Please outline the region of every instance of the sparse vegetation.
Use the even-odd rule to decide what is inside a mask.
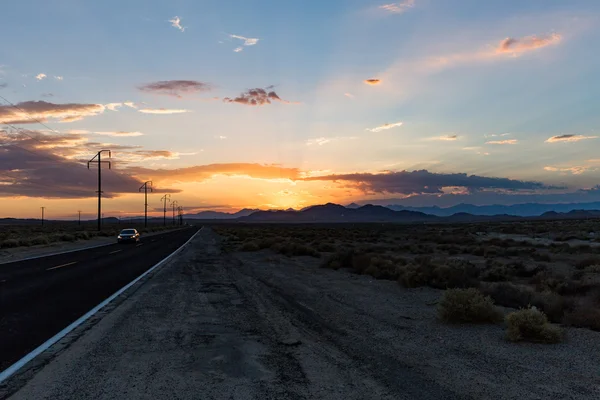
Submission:
[[[507,332],[506,331],[507,339],[514,342],[525,341],[544,343],[557,343],[563,340],[563,331],[558,327],[550,324],[545,314],[541,311],[535,308],[526,308],[511,313],[506,316]]]
[[[438,306],[438,312],[440,319],[446,322],[453,323],[496,323],[501,321],[503,316],[501,311],[494,305],[493,301],[489,296],[485,296],[478,290],[474,288],[466,289],[450,289],[446,290]]]
[[[535,306],[553,323],[562,323],[594,329],[600,319],[595,311],[585,313],[579,304],[593,293],[600,292],[600,248],[597,238],[588,234],[593,232],[597,222],[592,220],[528,221],[505,223],[478,223],[446,225],[362,224],[298,224],[215,224],[214,228],[225,240],[223,246],[231,251],[248,251],[269,250],[289,257],[298,256],[322,257],[321,267],[335,270],[342,269],[352,273],[369,276],[376,279],[397,281],[401,286],[411,288],[427,286],[439,289],[476,288],[500,306],[520,309]],[[600,299],[592,309],[600,309]]]

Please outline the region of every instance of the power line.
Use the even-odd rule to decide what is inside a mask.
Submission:
[[[143,226],[147,227],[147,213],[148,199],[147,195],[148,191],[149,188],[151,192],[153,191],[152,186],[152,181],[146,181],[139,189],[140,193],[141,192],[143,188],[145,196],[145,208],[144,221],[145,225]],[[148,184],[150,184],[150,187],[148,187]]]
[[[98,196],[98,231],[101,231],[102,224],[101,203],[102,194],[101,177],[102,163],[108,163],[109,169],[111,168],[111,161],[101,161],[101,155],[104,151],[109,153],[109,159],[111,156],[111,150],[100,150],[92,159],[88,161],[87,166],[89,170],[89,168],[91,163],[97,163],[98,167],[98,192],[97,190]]]

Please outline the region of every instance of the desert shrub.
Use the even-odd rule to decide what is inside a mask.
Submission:
[[[587,328],[596,331],[600,331],[600,308],[598,304],[594,304],[591,300],[586,300],[575,307],[573,310],[566,313],[563,322],[567,325],[583,328]]]
[[[466,289],[450,289],[446,290],[438,306],[438,315],[443,321],[451,323],[495,323],[502,320],[502,314],[500,310],[494,306],[493,300],[488,296],[484,296],[479,290],[472,288]]]
[[[551,322],[560,323],[563,319],[564,316],[567,311],[572,308],[572,301],[556,293],[548,291],[540,293],[533,293],[530,304],[543,311]]]
[[[600,265],[600,258],[598,257],[591,257],[582,260],[575,264],[575,268],[578,269],[584,269],[590,266],[595,265]]]
[[[600,264],[594,264],[596,265],[591,265],[587,267],[586,267],[584,271],[589,274],[600,274]]]
[[[19,247],[20,244],[18,239],[7,239],[3,241],[2,242],[0,246],[2,248],[10,248]]]
[[[328,268],[336,270],[342,268],[352,268],[352,261],[354,254],[353,249],[342,249],[332,254],[323,261],[321,267]]]
[[[486,266],[484,271],[482,272],[481,277],[482,281],[496,282],[509,281],[511,277],[511,271],[507,266],[500,262],[489,258],[486,262]]]
[[[476,279],[479,274],[478,268],[470,262],[454,259],[447,260],[443,263],[435,263],[428,257],[417,257],[414,262],[403,267],[398,281],[406,287],[412,287],[429,286],[440,289],[455,288],[464,288],[474,286],[478,283]]]
[[[246,252],[251,252],[258,251],[261,249],[260,248],[257,242],[253,241],[246,241],[248,242],[244,242],[241,247],[240,250]]]
[[[333,252],[337,249],[336,248],[333,244],[329,243],[321,243],[316,246],[317,250],[321,252]]]
[[[482,282],[480,285],[480,290],[485,294],[490,296],[494,300],[496,304],[513,308],[520,308],[530,306],[534,293],[534,292],[530,287],[522,285],[517,285],[510,282],[496,282],[492,283]]]
[[[50,243],[50,241],[48,237],[46,236],[41,236],[41,235],[33,238],[29,241],[29,245],[46,245]]]
[[[89,233],[86,231],[80,231],[75,233],[75,236],[77,239],[88,240],[90,237]]]
[[[59,239],[62,241],[73,242],[77,240],[77,238],[72,234],[63,234],[59,236]]]
[[[557,343],[562,341],[563,333],[561,329],[548,323],[546,315],[541,311],[535,308],[528,308],[513,312],[506,316],[507,332],[507,339],[514,342],[523,341],[527,341],[543,343]]]

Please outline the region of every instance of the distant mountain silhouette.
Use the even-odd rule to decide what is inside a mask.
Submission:
[[[549,212],[566,213],[576,210],[600,210],[600,202],[592,202],[588,203],[549,204],[534,203],[530,203],[510,205],[490,205],[480,206],[469,204],[459,204],[455,206],[445,208],[441,208],[436,206],[428,207],[413,207],[391,204],[386,207],[396,211],[405,210],[422,212],[428,214],[445,217],[454,215],[458,213],[467,213],[473,215],[486,215],[490,216],[501,215],[506,215],[526,217],[539,216]]]
[[[355,222],[423,222],[436,220],[437,217],[418,212],[410,211],[394,211],[383,206],[367,205],[357,208],[349,208],[337,204],[329,203],[328,204],[312,206],[300,211],[258,211],[248,216],[239,218],[239,221],[248,222]]]
[[[186,214],[183,216],[187,219],[234,219],[247,216],[261,210],[255,209],[243,209],[234,213],[229,213],[213,211],[203,211],[198,213],[192,214]]]

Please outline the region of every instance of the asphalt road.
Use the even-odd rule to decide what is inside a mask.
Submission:
[[[140,244],[118,244],[41,258],[0,265],[0,371],[5,369],[57,333],[115,292],[133,280],[181,246],[198,230],[194,227],[143,238]]]

